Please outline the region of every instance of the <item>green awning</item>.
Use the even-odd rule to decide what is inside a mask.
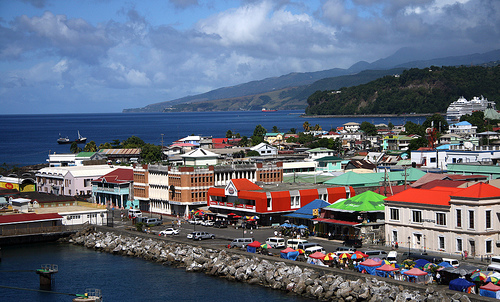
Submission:
[[[347,212],[383,212],[385,208],[384,202],[385,196],[379,194],[372,191],[367,191],[362,193],[351,198],[339,201],[324,208],[326,210],[340,211]]]

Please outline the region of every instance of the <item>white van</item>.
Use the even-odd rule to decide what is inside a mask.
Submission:
[[[387,254],[387,258],[386,260],[390,262],[392,264],[394,264],[398,262],[397,257],[398,257],[397,252],[398,251],[389,251],[388,256]]]
[[[312,254],[316,252],[320,252],[324,254],[326,254],[326,253],[323,247],[319,246],[313,246],[315,247],[306,248],[304,251],[305,256],[308,257]]]
[[[138,209],[129,209],[128,212],[128,216],[131,220],[131,218],[142,217],[142,212]]]
[[[284,238],[276,237],[270,237],[266,239],[265,243],[269,245],[270,247],[275,248],[280,248],[285,247],[285,242]]]
[[[303,244],[308,243],[308,241],[303,239],[288,239],[286,245],[286,246],[295,250],[297,250],[299,245],[299,244]]]
[[[254,239],[252,238],[236,238],[230,243],[230,247],[232,248],[237,247],[242,248],[246,247],[246,246],[254,241]]]
[[[442,258],[443,262],[447,262],[448,263],[454,267],[458,267],[459,265],[459,261],[457,259],[449,258]]]
[[[489,266],[488,264],[487,271],[489,271],[500,272],[500,256],[493,256],[492,258],[491,256],[491,262]]]

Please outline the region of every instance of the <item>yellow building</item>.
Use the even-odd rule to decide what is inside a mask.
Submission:
[[[0,178],[0,188],[13,189],[17,190],[20,192],[32,192],[36,191],[36,187],[34,179],[29,178],[13,177],[9,177],[3,176],[1,177]]]

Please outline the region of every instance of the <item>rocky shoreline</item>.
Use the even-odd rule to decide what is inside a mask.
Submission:
[[[187,272],[203,272],[209,275],[225,278],[229,280],[259,285],[322,301],[367,301],[371,302],[410,301],[435,302],[442,301],[465,302],[477,299],[469,299],[469,295],[456,292],[438,291],[434,286],[424,286],[421,290],[415,289],[415,285],[402,286],[388,283],[372,276],[352,278],[331,272],[327,269],[302,263],[295,263],[275,257],[275,261],[254,255],[246,255],[223,249],[216,249],[157,239],[99,231],[89,228],[73,235],[65,240],[70,243],[105,252],[119,255],[142,258],[146,260],[184,268]],[[481,301],[483,297],[477,296]]]

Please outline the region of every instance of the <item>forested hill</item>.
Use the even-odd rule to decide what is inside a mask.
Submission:
[[[496,102],[498,108],[500,103],[500,67],[497,62],[494,67],[481,67],[477,66],[467,67],[434,67],[419,69],[414,68],[404,71],[400,76],[386,76],[363,85],[340,89],[336,91],[317,91],[308,98],[308,106],[306,110],[306,115],[336,115],[359,114],[388,114],[445,112],[450,103],[463,96],[467,99],[482,95],[492,101]]]

